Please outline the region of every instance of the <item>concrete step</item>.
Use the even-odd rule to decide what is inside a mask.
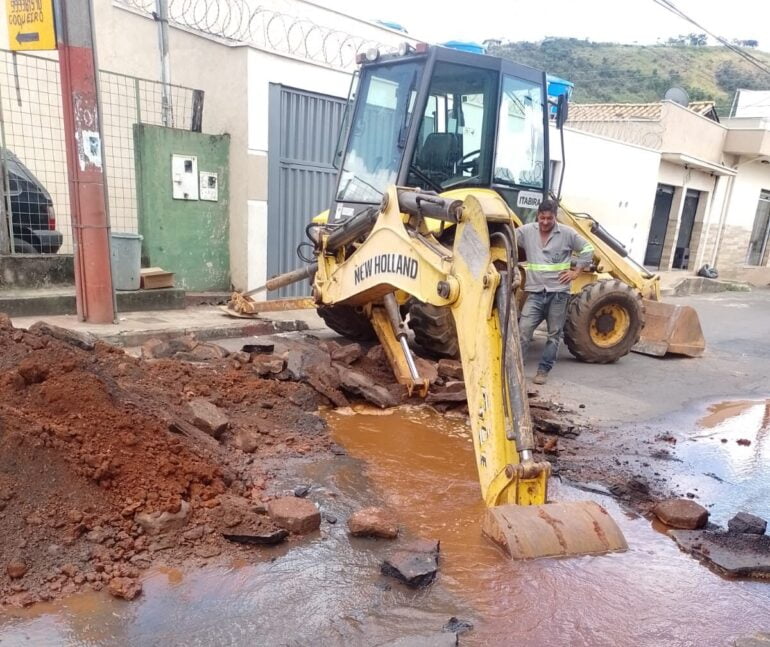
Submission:
[[[74,288],[65,287],[34,290],[10,290],[0,291],[0,311],[12,317],[37,316],[48,316],[76,314],[76,304]],[[116,291],[118,312],[180,310],[186,308],[185,291],[178,288],[162,288],[162,289],[127,291]]]

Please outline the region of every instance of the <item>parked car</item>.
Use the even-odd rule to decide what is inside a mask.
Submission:
[[[8,199],[6,203],[12,214],[13,252],[24,254],[54,254],[58,252],[63,242],[63,236],[57,229],[53,202],[46,188],[12,151],[5,149],[3,157],[7,166],[8,176]]]

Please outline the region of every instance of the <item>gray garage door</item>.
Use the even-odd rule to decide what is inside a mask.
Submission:
[[[336,172],[332,165],[340,123],[344,112],[344,101],[334,97],[302,91],[271,83],[269,108],[268,245],[267,271],[269,277],[304,265],[295,254],[298,244],[307,240],[304,231],[311,219],[330,205]],[[274,298],[278,296],[301,296],[309,294],[309,283],[305,281],[269,294]]]

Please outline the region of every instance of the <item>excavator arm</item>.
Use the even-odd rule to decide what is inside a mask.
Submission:
[[[499,197],[468,195],[463,202],[391,187],[378,212],[356,217],[371,224],[349,223],[347,231],[318,231],[318,267],[312,288],[317,302],[325,306],[358,306],[367,312],[398,378],[410,390],[424,392],[426,385],[417,373],[397,307],[411,297],[432,305],[450,307],[457,330],[481,494],[488,509],[481,529],[515,558],[601,553],[627,548],[621,532],[603,508],[594,502],[548,503],[549,462],[534,460],[534,437],[524,381],[515,308],[515,258],[499,261],[515,252],[515,244],[505,244],[505,234],[490,231],[491,226],[504,231],[507,209]],[[452,249],[440,244],[424,224],[427,217],[438,218],[458,226]]]

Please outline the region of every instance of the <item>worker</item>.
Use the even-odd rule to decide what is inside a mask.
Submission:
[[[556,221],[558,206],[554,200],[546,199],[539,205],[536,222],[526,224],[516,230],[517,245],[526,255],[526,274],[525,289],[527,296],[520,317],[520,328],[522,355],[526,352],[535,330],[543,321],[547,322],[547,341],[533,383],[541,385],[546,383],[548,375],[556,360],[563,333],[570,293],[570,284],[582,270],[591,264],[594,250],[593,246],[573,229]],[[578,255],[575,268],[570,267],[573,253]]]

